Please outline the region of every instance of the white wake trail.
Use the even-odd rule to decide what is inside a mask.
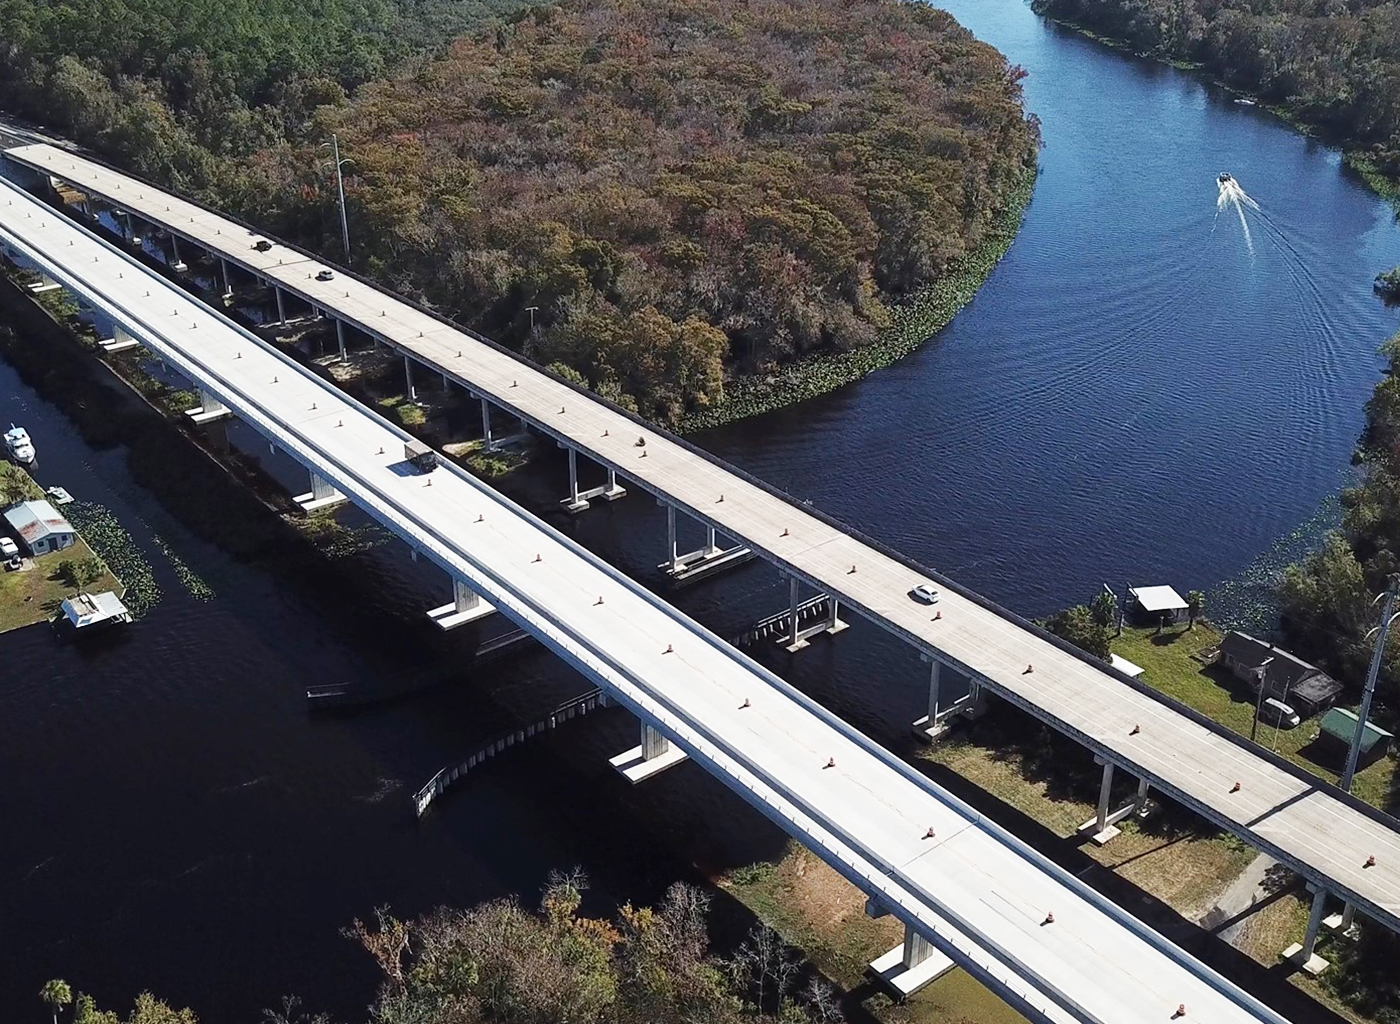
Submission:
[[[1233,178],[1218,182],[1219,190],[1217,202],[1217,216],[1228,208],[1233,207],[1239,219],[1251,258],[1254,254],[1252,235],[1245,214],[1246,207],[1255,211],[1260,211],[1258,204],[1248,196]]]

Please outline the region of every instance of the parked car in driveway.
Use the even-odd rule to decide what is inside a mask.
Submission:
[[[1300,723],[1300,716],[1291,706],[1275,698],[1267,698],[1260,706],[1260,721],[1287,729],[1292,729]]]

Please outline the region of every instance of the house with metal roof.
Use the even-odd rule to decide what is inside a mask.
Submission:
[[[4,526],[28,554],[36,556],[64,549],[74,544],[77,539],[77,533],[71,524],[46,500],[41,499],[20,502],[10,506],[3,512]]]
[[[1332,706],[1341,693],[1342,685],[1320,669],[1284,649],[1240,631],[1231,631],[1222,638],[1216,663],[1257,691],[1261,684],[1265,690],[1264,697],[1277,699],[1291,706],[1305,719]]]

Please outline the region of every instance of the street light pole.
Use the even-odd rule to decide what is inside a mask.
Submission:
[[[343,166],[351,161],[340,157],[338,145],[338,138],[337,134],[332,134],[330,146],[335,170],[338,196],[338,205],[341,225],[345,264],[348,266],[350,262],[350,244],[348,230],[348,223],[343,182]]]
[[[1382,661],[1389,627],[1395,617],[1394,608],[1400,584],[1400,574],[1393,574],[1390,578],[1388,587],[1384,595],[1384,604],[1380,624],[1371,631],[1377,635],[1361,701],[1357,715],[1357,722],[1349,750],[1344,772],[1338,784],[1344,791],[1350,791],[1368,718],[1370,708]]]

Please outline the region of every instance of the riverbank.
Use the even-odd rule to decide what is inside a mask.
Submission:
[[[1368,153],[1363,142],[1326,130],[1323,126],[1308,120],[1295,106],[1265,101],[1247,86],[1227,81],[1202,61],[1188,59],[1161,49],[1141,49],[1128,40],[1076,19],[1053,13],[1054,0],[1034,0],[1031,6],[1038,16],[1104,46],[1205,78],[1214,85],[1242,99],[1258,105],[1278,117],[1300,134],[1315,138],[1341,151],[1344,163],[1359,175],[1375,193],[1400,208],[1400,178],[1385,173]]]
[[[50,620],[58,611],[60,602],[80,591],[96,592],[111,591],[123,596],[125,589],[104,560],[98,556],[80,532],[76,541],[67,548],[35,558],[26,557],[21,570],[0,572],[0,634]],[[15,501],[44,499],[45,495],[41,487],[24,470],[3,462],[0,466],[0,509]]]
[[[974,296],[1013,244],[1032,198],[1039,172],[1035,166],[1026,168],[1024,177],[996,219],[994,227],[977,251],[963,256],[944,278],[892,309],[893,324],[873,344],[849,352],[815,357],[795,363],[763,376],[740,376],[725,381],[725,398],[716,406],[686,414],[675,429],[683,434],[716,427],[784,408],[838,389],[903,358],[934,338]]]

